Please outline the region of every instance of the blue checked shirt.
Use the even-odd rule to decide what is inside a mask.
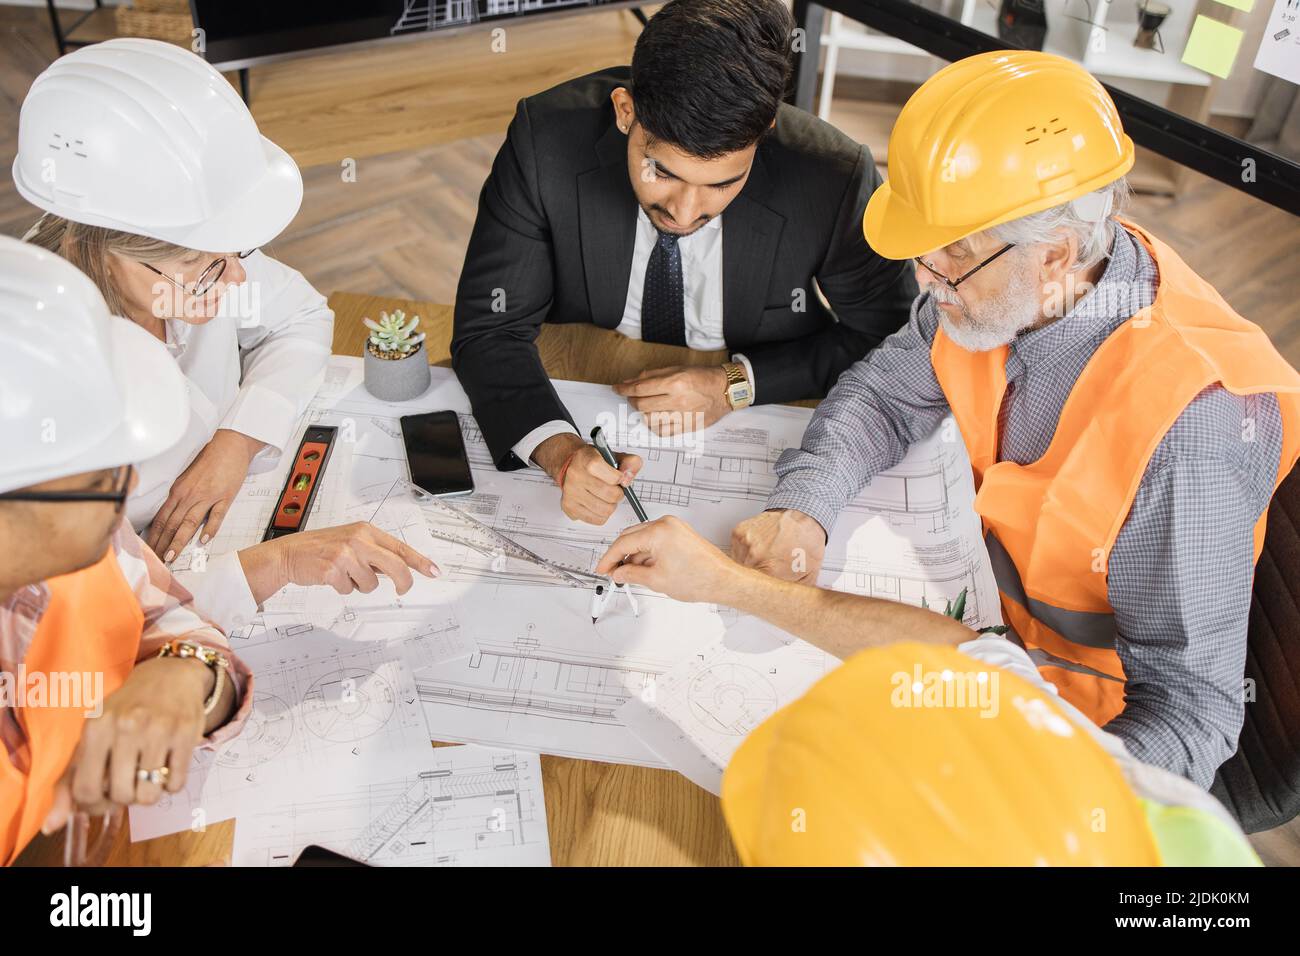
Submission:
[[[1115,611],[1118,653],[1126,673],[1125,709],[1104,728],[1121,738],[1135,758],[1183,775],[1207,789],[1219,765],[1234,752],[1244,713],[1242,685],[1254,561],[1253,528],[1271,499],[1281,453],[1282,423],[1275,394],[1239,397],[1215,384],[1193,399],[1165,436],[1150,461],[1108,561],[1108,598]],[[873,476],[901,461],[909,444],[930,434],[950,411],[933,371],[929,351],[940,320],[934,301],[923,293],[913,304],[909,323],[845,372],[816,411],[798,449],[787,449],[775,465],[780,480],[766,507],[800,510],[829,530],[840,510]],[[1153,301],[1159,278],[1156,265],[1139,241],[1118,227],[1109,260],[1098,285],[1059,321],[1016,337],[1006,361],[1007,390],[1000,416],[1000,459],[1025,464],[1038,460],[1050,444],[1063,406],[1085,364],[1114,328]]]

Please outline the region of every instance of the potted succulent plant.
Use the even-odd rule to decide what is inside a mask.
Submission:
[[[402,310],[398,309],[391,314],[381,311],[379,322],[363,317],[363,324],[371,330],[364,355],[364,380],[367,390],[377,398],[388,401],[403,401],[419,396],[428,388],[431,379],[423,332],[414,332],[420,321],[418,315],[408,320]]]

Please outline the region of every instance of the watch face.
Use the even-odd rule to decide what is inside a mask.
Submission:
[[[745,403],[751,400],[751,394],[750,389],[747,383],[737,383],[729,388],[729,395],[730,401],[733,406]]]

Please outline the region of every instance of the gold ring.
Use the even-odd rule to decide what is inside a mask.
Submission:
[[[165,766],[154,770],[138,769],[136,773],[137,782],[146,782],[156,785],[160,785],[168,779],[169,775],[169,768]]]

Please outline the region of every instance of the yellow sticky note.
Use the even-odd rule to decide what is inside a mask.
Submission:
[[[1253,8],[1255,4],[1255,0],[1218,0],[1218,2],[1239,10],[1246,12],[1250,12]]]
[[[1203,15],[1197,15],[1191,31],[1182,58],[1182,62],[1224,79],[1228,78],[1244,35],[1243,31]]]

